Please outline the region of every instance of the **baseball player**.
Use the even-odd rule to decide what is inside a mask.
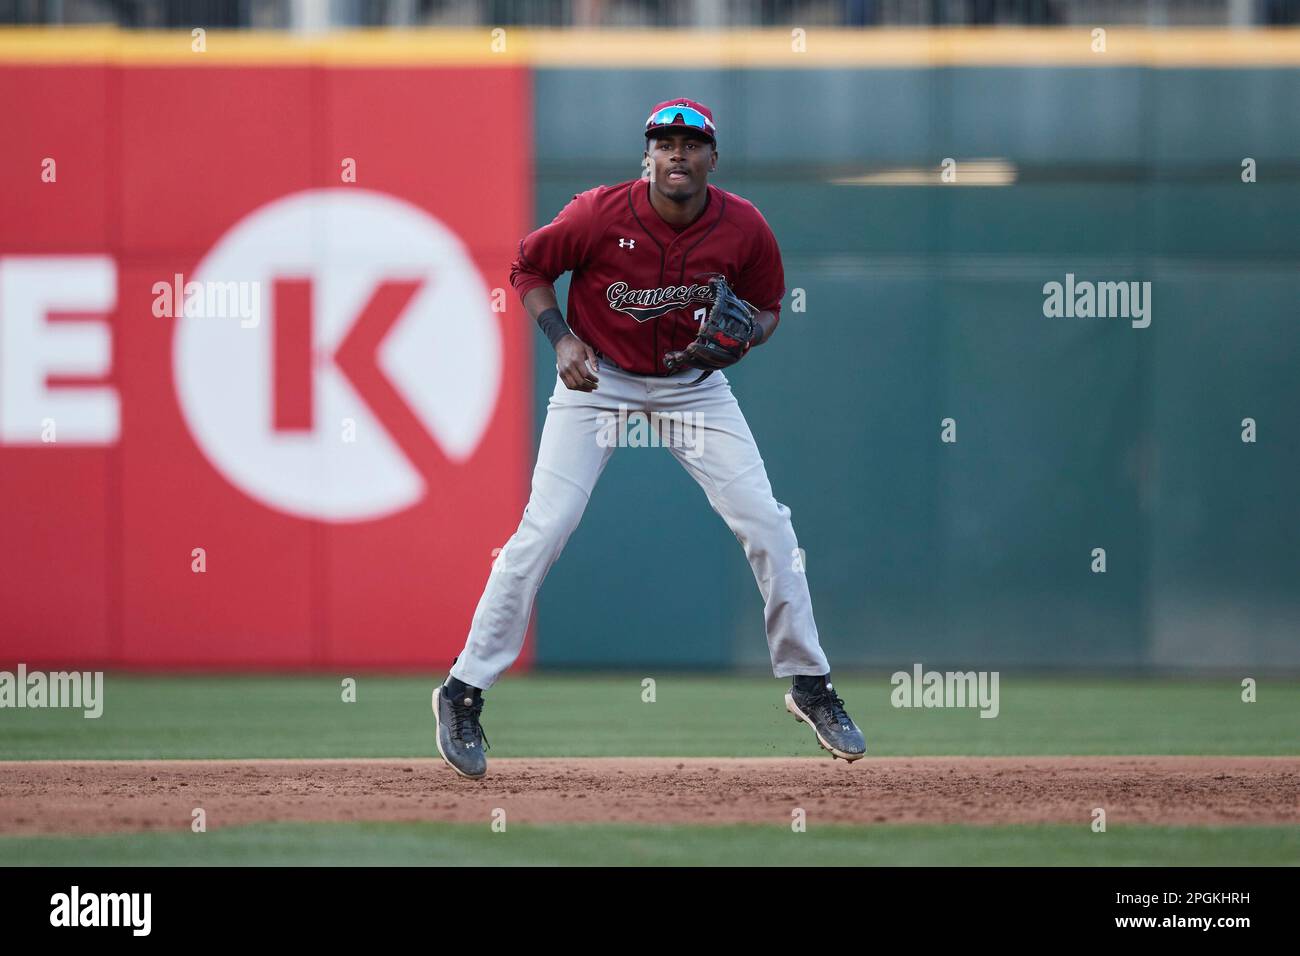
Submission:
[[[617,442],[608,430],[634,412],[671,425],[689,422],[668,445],[743,546],[765,605],[766,633],[774,676],[793,680],[784,702],[796,720],[810,724],[821,747],[850,762],[865,755],[864,739],[829,680],[789,509],[774,498],[760,453],[723,370],[773,336],[785,290],[781,253],[768,223],[752,203],[707,182],[718,162],[717,131],[712,112],[701,103],[679,98],[655,106],[645,124],[645,176],[577,194],[552,221],[521,240],[510,282],[555,349],[557,378],[548,406],[529,498],[517,530],[501,550],[474,614],[465,646],[433,698],[438,751],[460,775],[476,778],[486,774],[482,695],[518,657],[536,594],[578,523]],[[559,310],[553,283],[564,271],[572,271],[566,318]]]

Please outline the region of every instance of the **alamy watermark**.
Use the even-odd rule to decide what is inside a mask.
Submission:
[[[999,671],[940,672],[936,671],[923,671],[922,663],[914,663],[912,672],[898,671],[891,676],[891,704],[896,708],[980,708],[980,718],[996,718],[1000,712],[999,693]]]
[[[648,414],[638,410],[629,411],[627,404],[620,403],[617,413],[607,410],[598,413],[599,430],[597,434],[597,444],[601,447],[662,447],[681,448],[685,457],[693,459],[703,455],[703,414],[698,412],[652,412]]]
[[[151,931],[151,908],[152,894],[148,892],[100,893],[82,892],[79,886],[73,885],[68,893],[56,893],[50,898],[51,911],[49,921],[52,927],[129,927],[135,937],[148,936]]]
[[[16,673],[0,670],[0,708],[62,708],[83,709],[83,718],[97,720],[103,713],[103,672],[52,672],[28,671],[25,664],[19,662]]]
[[[171,283],[160,281],[154,283],[151,290],[155,295],[151,311],[155,317],[238,318],[242,328],[255,328],[260,324],[261,310],[261,281],[193,281],[185,282],[182,274],[176,272]]]
[[[1151,324],[1152,314],[1151,281],[1107,282],[1076,281],[1074,273],[1066,273],[1065,282],[1051,281],[1042,286],[1044,301],[1042,308],[1043,315],[1050,318],[1068,317],[1096,318],[1129,318],[1133,328],[1146,328]]]

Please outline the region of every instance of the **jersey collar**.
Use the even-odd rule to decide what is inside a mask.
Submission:
[[[655,210],[649,199],[650,184],[648,180],[635,180],[630,190],[631,205],[634,216],[644,231],[663,249],[676,241],[696,237],[713,228],[721,217],[725,203],[721,190],[711,184],[707,184],[708,200],[704,209],[694,222],[680,232],[675,231]]]

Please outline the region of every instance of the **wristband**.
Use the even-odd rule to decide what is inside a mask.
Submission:
[[[573,334],[558,308],[552,306],[539,314],[536,320],[538,325],[555,348],[561,339],[568,335]]]

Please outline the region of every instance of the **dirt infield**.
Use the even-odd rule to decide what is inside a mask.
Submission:
[[[852,765],[826,759],[633,758],[497,759],[481,782],[460,778],[438,760],[92,761],[7,762],[0,765],[0,834],[85,833],[189,828],[193,808],[204,808],[209,828],[265,821],[489,821],[494,808],[504,808],[511,823],[572,822],[697,823],[789,823],[794,807],[803,807],[811,823],[962,823],[981,824],[1090,822],[1093,807],[1105,807],[1108,824],[1300,824],[1300,757],[931,757],[867,759]]]

